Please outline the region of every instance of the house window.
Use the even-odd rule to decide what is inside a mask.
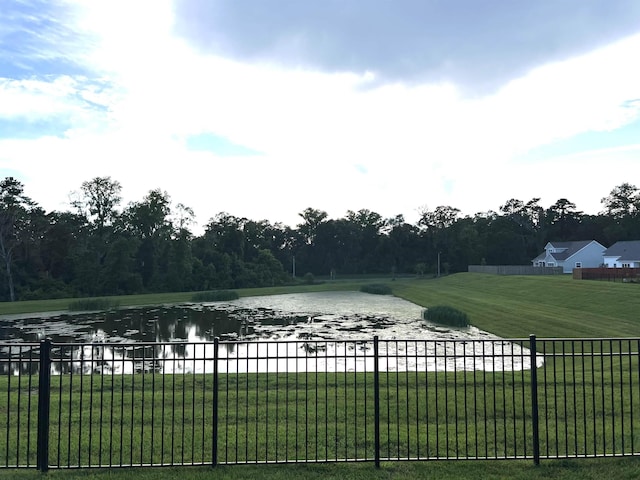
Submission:
[[[555,267],[555,263],[553,262],[549,262],[548,261],[547,266],[551,267]]]
[[[630,268],[630,264],[628,263],[623,263],[622,266],[622,268]]]
[[[575,264],[575,268],[582,268],[582,263],[580,262],[576,262]]]

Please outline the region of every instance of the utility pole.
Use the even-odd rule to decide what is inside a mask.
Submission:
[[[439,279],[440,275],[440,258],[441,252],[438,252],[437,261],[437,276]]]

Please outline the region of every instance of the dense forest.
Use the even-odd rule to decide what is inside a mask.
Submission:
[[[417,225],[407,223],[402,214],[388,219],[370,210],[347,211],[343,218],[332,219],[321,209],[309,208],[300,213],[300,223],[294,228],[265,220],[252,220],[221,212],[209,220],[202,235],[193,235],[194,212],[183,204],[173,205],[168,193],[159,189],[152,190],[140,201],[122,205],[120,182],[107,177],[97,177],[83,183],[73,197],[69,211],[46,212],[29,197],[23,184],[11,176],[0,181],[0,299],[4,301],[174,291],[190,291],[279,285],[314,276],[433,274],[439,258],[442,273],[466,271],[468,264],[528,264],[540,253],[547,242],[594,239],[606,246],[620,240],[640,239],[640,190],[627,182],[617,186],[602,200],[603,210],[597,215],[585,215],[569,200],[562,198],[546,209],[539,205],[540,198],[507,200],[498,210],[463,217],[457,207],[445,206],[422,210]]]

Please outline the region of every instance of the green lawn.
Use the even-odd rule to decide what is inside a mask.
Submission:
[[[437,279],[401,279],[387,282],[397,295],[426,307],[433,305],[451,305],[467,313],[473,325],[504,337],[521,338],[533,333],[540,337],[615,337],[640,336],[640,319],[635,318],[640,306],[640,286],[634,284],[576,281],[566,276],[538,277],[503,277],[475,274],[459,274]],[[601,478],[606,475],[616,478],[640,478],[640,458],[609,458],[595,460],[545,461],[537,468],[530,462],[515,461],[397,462],[385,463],[378,472],[371,463],[359,464],[218,467],[214,472],[206,467],[175,469],[133,469],[106,471],[85,470],[51,472],[51,478],[173,478],[178,475],[194,478],[284,478],[292,475],[302,478],[449,478]],[[399,391],[407,392],[395,403],[400,410],[387,413],[396,421],[392,428],[392,435],[384,435],[383,451],[410,453],[410,447],[396,439],[404,438],[404,419],[412,408],[409,401],[425,392],[422,401],[432,405],[437,397],[444,409],[430,418],[423,418],[420,424],[426,427],[420,434],[424,445],[432,445],[436,438],[455,438],[457,428],[467,424],[465,398],[441,398],[446,390],[425,390],[424,378],[399,376],[383,380],[391,385],[410,382]],[[362,391],[363,386],[339,384],[335,379],[315,376],[314,380],[322,392],[325,384],[332,384],[331,397],[327,402],[313,398],[304,401],[323,407],[333,420],[337,403],[350,399],[339,413],[340,421],[326,426],[336,431],[315,430],[314,435],[325,438],[353,424],[348,437],[372,438],[357,425],[358,411],[352,409],[359,404],[360,414],[371,406],[371,399],[361,393],[357,399],[347,397]],[[101,404],[110,411],[120,392],[126,391],[115,410],[116,427],[126,421],[138,424],[138,429],[152,421],[139,411],[141,406],[157,403],[160,408],[165,398],[159,397],[148,398],[149,390],[140,389],[141,385],[124,385],[129,379],[111,378],[106,390],[95,387],[94,392],[108,391]],[[268,417],[272,421],[282,415],[290,399],[281,398],[267,409],[235,412],[233,417],[226,419],[220,434],[231,439],[254,435],[254,419]],[[201,444],[174,427],[198,412],[199,408],[192,410],[177,409],[177,422],[175,409],[161,415],[173,415],[170,427],[149,439],[149,445],[156,444],[156,450],[173,449],[178,455],[190,452],[192,444]],[[274,379],[270,379],[270,385],[254,384],[248,375],[236,378],[237,383],[251,385],[251,389],[240,389],[224,400],[233,404],[260,404],[256,395],[276,395]],[[319,285],[266,289],[239,290],[241,296],[333,289],[356,290],[365,282],[330,282]],[[607,382],[627,382],[626,367],[637,369],[637,359],[612,358],[596,369],[603,370]],[[0,313],[61,310],[68,304],[69,300],[0,304]],[[584,404],[577,402],[575,411],[561,411],[560,422],[580,418],[579,426],[587,432],[600,425],[600,418],[595,420]],[[121,297],[121,305],[182,302],[188,301],[191,294],[181,294]],[[288,438],[287,445],[299,442],[297,428],[280,425],[281,431],[266,444],[258,442],[255,448],[273,451],[279,446],[283,449],[281,438]],[[200,382],[208,382],[204,377],[185,380],[176,375],[177,382],[192,382],[186,392],[195,392],[185,400],[189,405],[207,403],[206,394],[200,395]],[[90,384],[76,385],[57,384],[65,394],[60,398],[63,405],[79,402],[81,390],[86,395]],[[578,368],[561,362],[553,366],[554,375],[582,381],[585,374]],[[102,424],[86,410],[76,418],[60,414],[59,429],[72,432],[79,418]],[[481,381],[472,374],[439,374],[437,382],[442,386],[448,382]],[[520,429],[521,413],[514,403],[509,423],[501,427],[499,438],[514,428]],[[571,390],[553,392],[553,398],[568,394],[587,399],[592,395],[588,380],[586,386]],[[0,478],[42,478],[36,471],[0,471]],[[627,398],[615,392],[615,402],[628,412],[632,401],[637,406],[640,395]],[[473,442],[445,445],[445,449],[473,449],[477,432],[471,431]],[[125,438],[115,439],[116,455],[129,452]],[[327,458],[331,458],[336,447],[341,453],[345,445],[330,442],[325,445]],[[555,405],[546,405],[545,423],[551,415],[552,423],[558,421]],[[574,442],[573,434],[579,434],[577,425],[575,432],[567,430],[558,443]],[[315,415],[320,415],[324,409],[317,408],[311,418],[306,412],[303,420],[317,426]],[[517,389],[515,398],[527,405],[531,401]],[[88,455],[114,455],[112,447],[101,453],[94,451]],[[140,445],[129,445],[136,455],[140,454]],[[129,417],[131,405],[138,405],[137,410]],[[480,448],[488,441],[480,434]],[[66,446],[60,444],[60,453],[64,458]],[[207,449],[209,440],[205,435],[203,449]],[[239,459],[252,457],[241,451]],[[485,381],[494,386],[497,380],[491,378]],[[364,375],[357,382],[371,382]],[[83,440],[75,435],[73,441],[82,444]],[[448,418],[455,411],[461,418]],[[161,381],[176,381],[170,375]],[[280,385],[286,381],[283,377],[277,381]],[[8,391],[3,384],[1,391]],[[188,448],[181,448],[186,441]],[[320,425],[327,423],[321,418]]]
[[[248,288],[236,290],[240,296],[255,296],[320,291],[349,291],[358,290],[361,285],[370,283],[369,279],[365,281],[346,280],[306,285],[285,286],[262,288]],[[47,312],[66,311],[68,307],[75,299],[65,298],[67,299],[40,300],[13,302],[0,302],[0,315]],[[178,292],[174,293],[162,293],[106,297],[123,307],[149,305],[172,304],[190,302],[195,292]]]
[[[471,323],[479,328],[507,338],[520,338],[535,334],[539,337],[640,337],[640,285],[608,282],[574,280],[569,276],[496,276],[480,274],[463,273],[432,280],[398,282],[393,288],[396,295],[423,306],[446,304],[467,312]]]

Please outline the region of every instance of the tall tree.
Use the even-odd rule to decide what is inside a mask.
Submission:
[[[640,235],[640,223],[638,219],[640,216],[640,190],[634,185],[627,183],[623,183],[612,190],[609,195],[601,200],[605,208],[605,213],[609,220],[605,231],[610,243],[620,240],[636,240]]]
[[[153,282],[159,285],[163,283],[163,276],[168,269],[167,260],[173,228],[169,218],[171,214],[171,199],[167,193],[159,189],[153,189],[145,196],[141,202],[131,202],[122,214],[123,228],[133,236],[138,243],[137,252],[138,263],[145,288],[149,288]],[[163,260],[166,268],[162,269],[160,264]]]
[[[117,216],[116,208],[121,202],[121,193],[122,187],[118,181],[112,180],[110,176],[105,177],[96,177],[91,180],[83,182],[81,188],[81,192],[75,195],[80,198],[72,200],[72,204],[79,212],[83,214],[100,230],[111,223]]]
[[[16,249],[20,244],[28,230],[29,216],[35,204],[24,192],[23,183],[12,177],[6,177],[0,184],[0,254],[7,279],[10,301],[16,300],[13,272],[14,256]]]
[[[133,234],[143,239],[158,236],[168,236],[171,231],[171,223],[169,219],[171,212],[171,200],[168,194],[158,189],[150,191],[140,202],[134,202],[130,203],[123,213],[124,221],[124,227]]]
[[[362,209],[356,212],[347,211],[346,220],[351,225],[353,239],[357,242],[359,249],[359,254],[353,263],[355,263],[357,273],[369,273],[375,271],[381,271],[387,269],[381,263],[378,250],[380,246],[381,232],[384,226],[384,221],[381,215],[367,209]]]
[[[384,234],[380,240],[379,252],[388,270],[400,273],[410,271],[415,269],[415,264],[419,262],[425,263],[427,259],[422,256],[424,248],[420,248],[419,243],[421,240],[418,234],[418,227],[406,222],[403,215],[399,214],[394,217],[386,219],[383,229]]]
[[[118,244],[121,250],[119,225],[120,213],[117,208],[121,201],[121,187],[120,183],[108,177],[97,177],[82,183],[80,192],[73,192],[72,206],[76,208],[78,214],[86,219],[86,227],[74,253],[75,261],[74,269],[76,273],[75,284],[78,291],[84,294],[97,295],[113,293],[109,290],[109,286],[118,283],[113,279],[108,277],[115,274],[115,269],[109,268],[107,264],[112,265],[112,259],[107,259],[110,254],[121,255],[122,251],[114,251],[114,245]]]
[[[538,205],[540,198],[536,197],[525,203],[520,200],[514,199],[509,200],[499,208],[504,213],[502,221],[496,221],[492,222],[492,227],[497,227],[501,230],[505,229],[510,230],[510,233],[503,231],[499,236],[504,242],[511,241],[506,239],[519,237],[519,241],[520,245],[513,245],[511,248],[509,264],[526,263],[542,248],[543,242],[540,233],[541,228],[543,224],[544,209]]]
[[[438,206],[433,212],[426,209],[422,211],[418,224],[422,229],[421,234],[425,242],[426,256],[426,263],[434,265],[434,271],[437,267],[438,257],[441,255],[448,256],[451,245],[449,232],[451,228],[457,221],[460,214],[460,210],[454,207],[448,206]]]
[[[433,211],[429,211],[428,209],[424,209],[420,212],[421,216],[418,222],[419,226],[429,229],[443,230],[453,225],[459,216],[460,214],[460,210],[454,207],[448,206],[439,206]]]
[[[634,216],[637,216],[640,211],[640,191],[636,186],[628,183],[623,183],[612,190],[608,196],[601,199],[601,203],[604,204],[606,214],[617,219]]]
[[[533,198],[525,204],[523,201],[516,199],[509,199],[504,205],[500,206],[500,210],[504,213],[505,216],[522,228],[531,232],[536,231],[539,227],[543,211],[543,208],[539,206],[540,198]]]
[[[298,225],[298,229],[301,231],[306,243],[310,245],[313,244],[318,226],[327,219],[328,216],[327,212],[321,210],[310,208],[306,208],[299,216],[303,218],[304,222]]]
[[[220,212],[213,218],[207,224],[204,236],[213,246],[217,251],[233,255],[242,260],[244,259],[245,244],[243,227],[247,220],[244,218],[237,217],[225,212]]]
[[[195,224],[195,214],[192,208],[185,205],[181,203],[177,203],[175,210],[173,223],[176,229],[177,235],[183,237],[191,237],[191,232],[190,227]]]
[[[548,233],[550,240],[560,241],[573,240],[582,240],[579,238],[574,238],[578,231],[577,227],[582,216],[582,212],[576,211],[576,205],[565,198],[561,198],[547,209],[547,219],[550,229]]]
[[[83,229],[85,226],[85,220],[82,216],[69,212],[60,212],[54,211],[47,215],[49,225],[46,234],[43,239],[43,249],[42,256],[45,276],[60,280],[69,283],[73,281],[74,273],[73,268],[73,257],[78,249],[77,244],[83,234]]]

